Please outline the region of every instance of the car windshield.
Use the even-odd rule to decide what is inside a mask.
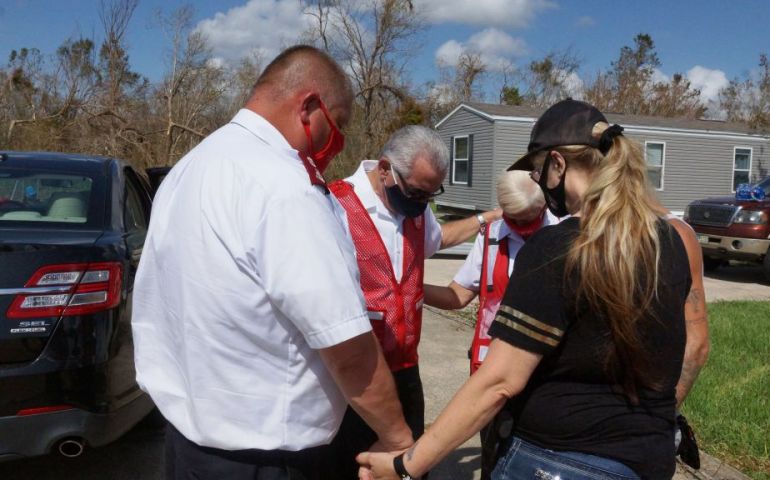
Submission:
[[[93,179],[87,176],[44,171],[0,167],[0,226],[9,222],[29,222],[39,225],[43,223],[60,222],[72,224],[85,224],[88,220],[89,205],[91,198]]]

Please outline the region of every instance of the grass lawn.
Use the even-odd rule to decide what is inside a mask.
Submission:
[[[702,449],[718,458],[723,459],[745,473],[756,479],[770,480],[770,301],[737,301],[709,303],[709,315],[711,346],[710,357],[685,403],[683,410],[694,429]]]

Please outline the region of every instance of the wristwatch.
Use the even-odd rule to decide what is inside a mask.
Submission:
[[[480,225],[480,227],[482,227],[486,226],[487,223],[484,217],[481,213],[480,213],[476,215],[476,219],[477,219]]]
[[[403,453],[393,458],[393,466],[396,473],[401,480],[417,480],[408,473],[404,465],[403,459],[404,455]]]

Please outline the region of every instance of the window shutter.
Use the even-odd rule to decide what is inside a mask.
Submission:
[[[468,152],[467,183],[468,187],[472,187],[473,156],[474,158],[473,151],[473,145],[474,135],[469,133],[468,138]]]
[[[450,152],[449,165],[449,172],[448,185],[453,185],[453,181],[454,159],[454,141],[455,137],[451,135],[450,139],[449,154]]]

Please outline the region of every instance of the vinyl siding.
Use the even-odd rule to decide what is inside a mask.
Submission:
[[[748,147],[752,149],[752,164],[751,181],[755,182],[763,177],[762,172],[766,174],[769,167],[767,141],[756,137],[732,138],[704,135],[681,135],[663,132],[641,132],[630,129],[625,134],[638,141],[644,146],[645,141],[660,142],[665,143],[665,150],[662,191],[655,191],[662,204],[670,210],[681,211],[692,201],[712,196],[732,195],[733,167],[733,153],[735,147]]]
[[[443,203],[468,206],[478,210],[486,210],[493,207],[490,193],[493,189],[492,176],[493,142],[493,123],[471,112],[461,109],[441,124],[437,131],[450,149],[452,149],[452,137],[456,136],[473,135],[472,166],[470,185],[451,185],[451,168],[444,183],[445,193],[436,199],[439,205]]]
[[[531,130],[535,119],[530,122],[522,122],[500,121],[495,122],[495,127],[494,136],[495,140],[494,159],[494,169],[495,176],[509,167],[517,160],[526,153],[529,142]]]
[[[747,147],[752,149],[751,170],[751,182],[757,182],[770,174],[770,138],[753,135],[732,134],[716,131],[664,131],[658,126],[654,132],[641,124],[636,126],[627,124],[625,134],[641,143],[643,149],[645,141],[665,143],[663,189],[655,192],[663,205],[671,211],[681,211],[692,201],[712,196],[732,195],[734,147]],[[498,119],[493,121],[462,108],[443,121],[437,131],[451,148],[451,137],[472,134],[474,138],[474,154],[471,186],[445,184],[446,192],[438,201],[484,209],[496,208],[495,186],[497,174],[505,169],[526,152],[530,133],[535,119],[530,120]]]

